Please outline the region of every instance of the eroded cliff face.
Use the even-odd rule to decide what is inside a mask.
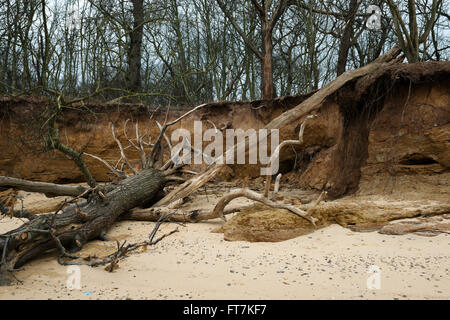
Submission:
[[[422,193],[424,198],[429,196],[441,198],[450,195],[450,62],[440,64],[428,63],[413,65],[404,65],[388,71],[386,76],[377,79],[378,83],[372,83],[363,90],[359,82],[343,88],[333,99],[327,100],[318,112],[319,117],[310,122],[305,133],[306,148],[301,152],[299,169],[288,174],[289,181],[300,186],[320,190],[328,190],[330,197],[335,198],[356,192],[360,195],[385,194],[393,193],[409,195]],[[439,65],[446,71],[436,72],[431,71]],[[428,73],[419,73],[417,69],[422,71],[427,65],[430,69]],[[361,78],[360,83],[368,80]],[[310,134],[315,136],[314,141]]]
[[[387,192],[395,192],[397,188],[403,192],[427,193],[431,197],[450,196],[450,78],[438,82],[415,85],[404,84],[386,101],[385,105],[371,125],[368,144],[368,158],[361,170],[360,193],[373,194]]]
[[[288,182],[293,186],[317,190],[327,190],[330,197],[335,198],[357,192],[361,195],[391,192],[413,192],[440,196],[450,195],[450,62],[398,66],[348,84],[333,96],[328,98],[317,112],[317,117],[308,121],[304,135],[304,146],[293,148],[289,147],[282,151],[280,170],[284,175],[282,181]],[[39,117],[45,112],[46,99],[33,97],[23,98],[3,97],[0,102],[0,151],[0,174],[27,179],[61,183],[83,181],[83,176],[72,162],[59,152],[41,152],[42,122]],[[58,124],[62,141],[78,150],[96,155],[114,164],[121,157],[111,134],[110,122],[115,124],[117,136],[125,144],[124,123],[129,118],[127,136],[134,138],[135,122],[139,124],[141,134],[145,132],[154,109],[134,105],[88,105],[65,111]],[[193,138],[194,120],[202,121],[203,130],[215,127],[219,129],[259,129],[288,109],[298,105],[306,96],[278,98],[273,101],[230,102],[211,103],[188,117],[168,130],[169,138],[172,131],[181,128],[189,130]],[[244,176],[259,177],[259,166],[233,165],[226,179],[238,179]],[[113,178],[102,163],[86,157],[86,161],[95,178],[99,181],[108,181]],[[297,137],[301,120],[296,127],[280,128],[280,141]],[[139,155],[131,148],[126,150],[134,165],[138,167]],[[153,118],[163,124],[166,113],[162,110],[154,113]],[[160,131],[153,123],[148,130],[154,141]],[[175,119],[186,111],[172,109],[168,119]],[[190,166],[195,170],[202,170],[206,164]],[[205,147],[210,142],[202,142]]]
[[[45,133],[44,124],[41,115],[45,114],[48,100],[38,97],[26,97],[18,98],[2,97],[0,101],[0,150],[0,174],[27,179],[58,183],[82,182],[84,178],[73,162],[58,151],[44,151],[43,137]],[[126,139],[124,129],[125,122],[128,120],[126,135],[134,140],[137,122],[141,136],[147,131],[154,143],[160,131],[154,121],[164,124],[166,114],[165,110],[155,110],[148,107],[133,105],[99,105],[93,104],[84,106],[73,106],[77,109],[67,109],[62,115],[58,123],[61,141],[75,149],[98,156],[112,164],[116,164],[120,157],[120,152],[112,137],[111,124],[113,123],[116,129],[116,135],[124,146],[129,145]],[[306,96],[278,98],[273,101],[227,102],[211,103],[167,129],[167,135],[170,139],[173,130],[185,129],[190,132],[192,146],[194,143],[194,121],[201,121],[203,130],[214,128],[221,130],[225,139],[225,129],[259,129],[275,117],[304,100]],[[84,158],[95,179],[99,181],[110,181],[113,177],[101,162],[85,156]],[[132,147],[125,150],[133,166],[139,169],[139,155]],[[174,120],[189,110],[173,107],[168,115],[168,121]],[[191,169],[200,170],[206,167],[206,164],[192,165]],[[211,143],[203,140],[203,147]],[[224,140],[223,149],[226,145]]]
[[[291,178],[302,186],[319,190],[329,188],[338,195],[358,190],[365,193],[386,191],[395,188],[394,180],[400,182],[414,175],[422,181],[430,180],[430,183],[448,186],[449,181],[448,177],[450,153],[450,79],[446,81],[413,85],[410,92],[408,84],[399,85],[385,100],[381,109],[371,120],[364,116],[349,120],[347,124],[344,124],[345,119],[339,111],[339,106],[334,103],[326,103],[319,112],[319,119],[309,124],[307,133],[309,148],[302,152],[308,155],[313,154],[314,160],[307,159],[308,163],[304,169],[299,171]],[[322,141],[313,141],[311,134],[318,140],[321,136]]]

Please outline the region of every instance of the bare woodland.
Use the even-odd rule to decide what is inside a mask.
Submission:
[[[270,160],[281,156],[281,148],[301,147],[309,119],[313,118],[323,102],[348,84],[360,79],[381,78],[380,70],[400,64],[428,61],[447,61],[450,54],[448,2],[442,0],[404,1],[360,1],[249,0],[227,2],[220,0],[111,1],[53,2],[47,0],[15,1],[3,0],[0,11],[0,93],[10,96],[37,95],[46,97],[49,103],[42,117],[40,136],[44,151],[55,150],[69,157],[83,174],[88,187],[39,182],[4,176],[0,177],[0,188],[43,193],[49,197],[65,195],[69,198],[54,212],[36,215],[24,209],[14,211],[9,195],[0,199],[1,215],[27,219],[23,225],[0,236],[2,282],[29,261],[52,249],[56,251],[60,264],[106,265],[108,271],[113,271],[118,261],[137,248],[156,244],[170,234],[154,238],[160,224],[167,221],[185,223],[220,218],[226,221],[226,215],[235,212],[226,208],[234,198],[244,197],[274,208],[287,210],[315,228],[320,218],[316,215],[321,209],[335,215],[338,210],[322,203],[328,195],[324,189],[318,199],[308,206],[286,204],[276,199],[280,178],[267,176],[264,192],[257,192],[245,187],[223,194],[213,210],[184,212],[177,209],[184,200],[218,175],[226,167],[217,160],[201,173],[187,170],[179,157],[174,157],[167,130],[211,101],[261,99],[270,102],[274,97],[312,92],[307,99],[269,122],[265,129],[299,128],[297,139],[282,141]],[[148,130],[128,120],[122,129],[111,126],[111,140],[115,142],[121,156],[116,163],[110,163],[98,155],[86,153],[66,143],[58,127],[58,120],[64,110],[92,101],[105,104],[119,102],[151,105],[155,111],[163,108],[167,119],[162,124],[149,116],[149,125],[159,129],[159,135],[151,138]],[[119,219],[158,222],[148,239],[140,243],[117,243],[117,252],[109,256],[87,261],[77,254],[89,240],[106,239],[107,230]],[[98,183],[85,162],[88,157],[100,162],[115,176],[114,182]],[[380,30],[367,30],[366,21],[373,14],[365,10],[370,3],[383,8]],[[168,105],[182,105],[183,115],[170,122]],[[126,154],[130,148],[139,154],[140,165],[133,165]],[[164,195],[163,190],[168,183],[177,185],[172,191]],[[123,131],[127,144],[123,144],[117,137],[118,130]],[[448,208],[438,212],[432,208],[428,214],[434,215],[448,213]],[[187,143],[182,147],[194,153],[194,147]],[[246,152],[254,146],[246,141]],[[75,16],[71,14],[74,7],[78,10]]]

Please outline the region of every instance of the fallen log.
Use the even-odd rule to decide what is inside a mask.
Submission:
[[[104,195],[100,192],[92,194],[88,200],[73,204],[54,214],[47,214],[41,215],[18,228],[0,236],[0,251],[2,271],[10,271],[22,266],[28,261],[51,249],[57,248],[62,249],[61,255],[65,255],[65,248],[74,251],[80,250],[87,241],[97,238],[106,232],[121,214],[150,200],[162,189],[166,180],[159,170],[153,169],[145,169],[137,174],[119,182],[113,190]]]

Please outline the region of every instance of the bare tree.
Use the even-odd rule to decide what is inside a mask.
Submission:
[[[144,11],[143,0],[132,0],[132,5],[133,25],[132,30],[129,31],[129,42],[130,40],[128,51],[128,70],[126,75],[126,79],[127,87],[130,91],[135,92],[141,92],[141,72],[142,50],[143,31],[144,19]]]
[[[272,1],[267,0],[263,0],[259,3],[258,0],[251,0],[254,7],[257,12],[260,19],[261,36],[262,44],[262,50],[258,49],[258,45],[247,36],[238,24],[230,11],[224,3],[220,0],[216,0],[223,12],[233,26],[242,38],[244,42],[259,59],[261,63],[262,74],[261,95],[262,99],[270,99],[274,97],[273,74],[273,31],[276,24],[287,8],[292,3],[288,0],[279,0],[274,9],[273,6]]]
[[[393,0],[386,0],[391,12],[398,42],[410,63],[419,62],[419,45],[425,43],[429,36],[431,31],[435,25],[438,7],[440,0],[433,0],[428,12],[424,16],[426,19],[421,34],[419,34],[419,30],[417,18],[417,9],[415,0],[407,0],[408,26],[406,23],[397,4],[395,4]]]

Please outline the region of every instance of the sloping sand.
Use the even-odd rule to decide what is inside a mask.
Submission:
[[[81,289],[68,290],[66,283],[70,275],[67,267],[58,265],[54,254],[50,254],[26,265],[24,270],[15,274],[24,284],[0,288],[0,299],[446,299],[450,298],[450,238],[448,234],[441,234],[435,237],[424,237],[412,234],[401,236],[389,236],[376,233],[356,233],[334,224],[309,235],[278,243],[263,243],[229,242],[223,240],[223,234],[209,232],[222,224],[219,219],[208,222],[181,226],[172,223],[163,225],[158,234],[166,233],[178,227],[180,232],[173,234],[145,252],[136,252],[120,263],[120,268],[110,274],[102,268],[80,267]],[[107,235],[118,240],[131,242],[143,240],[153,228],[154,222],[123,222],[116,224]],[[115,242],[92,241],[82,250],[83,257],[90,254],[105,255],[115,250]],[[378,266],[380,271],[380,289],[369,290],[366,283],[371,274],[367,269],[373,265]],[[5,232],[21,221],[5,218],[0,221],[0,232]]]

